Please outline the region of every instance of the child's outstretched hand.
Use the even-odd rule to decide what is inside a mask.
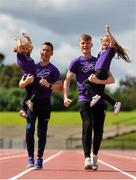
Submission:
[[[110,31],[110,27],[107,25],[105,25],[105,31],[108,33]]]
[[[11,50],[16,53],[20,53],[21,52],[22,42],[20,38],[18,37],[16,38],[15,39],[15,47]]]
[[[19,46],[23,43],[21,43],[21,39],[19,38],[15,38],[15,39],[17,46]]]
[[[24,37],[28,39],[29,38],[30,40],[30,37],[28,33],[27,32],[23,32],[22,34]]]

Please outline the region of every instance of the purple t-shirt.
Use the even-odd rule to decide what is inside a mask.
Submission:
[[[23,55],[19,53],[17,53],[17,63],[21,69],[23,71],[24,75],[30,74],[35,76],[36,75],[35,64],[33,59],[28,55]]]
[[[44,66],[41,66],[39,62],[38,64],[35,64],[36,72],[36,80],[39,82],[40,79],[43,78],[45,79],[50,83],[54,84],[56,81],[61,80],[61,78],[59,70],[54,65],[50,63]],[[50,98],[52,90],[51,89],[44,86],[41,86],[40,89],[40,93],[37,98],[37,99],[41,100],[45,98]]]
[[[107,71],[111,70],[110,69],[110,66],[112,58],[115,56],[115,52],[114,48],[109,48],[103,51],[98,54],[97,60],[95,68],[95,70],[100,69]]]
[[[85,56],[81,56],[77,58],[73,60],[72,60],[71,64],[70,62],[69,71],[70,71],[76,74],[77,83],[79,94],[79,101],[85,101],[83,100],[90,101],[91,99],[91,94],[88,93],[90,92],[87,92],[83,84],[83,82],[91,75],[89,74],[95,73],[95,65],[97,60],[95,57],[87,58],[83,57]],[[95,86],[95,84],[91,85],[94,86]]]

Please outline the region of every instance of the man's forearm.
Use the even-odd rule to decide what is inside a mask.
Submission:
[[[64,95],[64,99],[67,99],[68,98],[68,94],[70,83],[66,80],[65,79],[63,87]]]
[[[58,92],[62,92],[63,90],[62,81],[59,81],[54,84],[51,84],[51,89],[54,91]]]

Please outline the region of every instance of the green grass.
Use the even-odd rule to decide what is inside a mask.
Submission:
[[[120,112],[116,117],[112,112],[108,112],[106,116],[105,125],[109,125],[114,124],[122,123],[126,125],[130,125],[135,124],[136,126],[136,110],[134,111]]]
[[[81,125],[81,120],[80,113],[78,112],[52,112],[50,122],[51,125],[57,124],[55,125]],[[130,124],[135,124],[136,126],[136,111],[132,111],[130,112],[119,112],[121,113],[117,116],[116,116],[111,112],[107,112],[105,123],[106,126],[109,125],[117,123],[122,123],[127,125]],[[0,125],[8,125],[6,126],[13,125],[24,125],[26,122],[26,120],[18,115],[18,112],[0,112]]]
[[[80,113],[78,112],[52,112],[50,121],[50,125],[81,125],[82,122],[81,121]],[[128,148],[135,149],[136,147],[136,145],[135,140],[132,140],[136,137],[136,133],[132,133],[130,134],[129,134],[117,137],[115,139],[103,140],[102,143],[102,148]],[[126,124],[126,126],[129,125],[136,125],[136,111],[132,111],[130,112],[119,112],[121,113],[117,116],[116,116],[111,112],[107,112],[105,123],[105,126],[109,126],[113,124],[120,123]],[[0,126],[24,126],[26,123],[26,119],[23,118],[18,115],[18,112],[0,112]]]
[[[102,143],[101,147],[103,148],[107,148],[105,149],[109,148],[114,149],[112,148],[116,149],[115,148],[123,149],[127,149],[125,148],[130,149],[136,149],[136,143],[134,143],[136,140],[136,133],[131,133],[123,135],[117,137],[113,139],[103,140]]]
[[[58,125],[76,125],[81,123],[81,120],[79,112],[52,112],[50,122],[51,125],[57,124]],[[23,118],[18,115],[18,112],[0,112],[0,125],[24,125],[26,123],[26,119]]]

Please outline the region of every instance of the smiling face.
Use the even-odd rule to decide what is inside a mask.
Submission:
[[[99,40],[101,40],[102,50],[106,49],[110,47],[110,40],[109,36],[106,35],[104,36]]]
[[[40,51],[41,59],[44,61],[49,61],[50,57],[53,55],[53,51],[51,47],[45,44],[43,44]]]
[[[26,55],[30,53],[29,50],[30,52],[29,45],[27,43],[23,43],[25,44],[22,44],[21,48],[22,54]]]
[[[91,36],[87,35],[88,34],[83,34],[82,36],[81,34],[80,41],[80,48],[82,52],[83,55],[85,56],[89,56],[91,53],[91,49],[93,45],[92,43],[92,39]]]

